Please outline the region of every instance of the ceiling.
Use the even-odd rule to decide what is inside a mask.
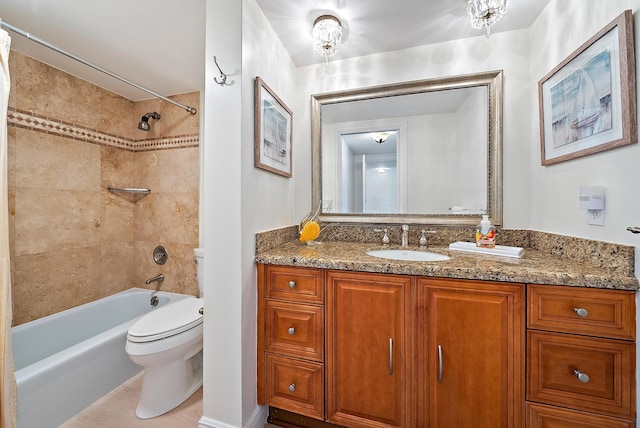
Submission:
[[[55,0],[1,0],[0,19],[53,45],[158,93],[169,95],[202,90],[204,86],[205,0]],[[319,14],[332,13],[342,20],[344,30],[343,47],[334,60],[482,35],[481,31],[472,29],[465,20],[465,0],[256,0],[297,66],[320,63],[324,60],[313,51],[310,35],[313,22]],[[11,31],[13,49],[96,84],[135,101],[151,98],[148,94],[37,44]],[[505,17],[495,27],[494,32],[527,28],[551,0],[513,0]]]
[[[311,37],[312,24],[319,15],[330,14],[340,19],[343,27],[343,41],[341,50],[335,55],[334,60],[396,50],[476,36],[483,36],[485,32],[472,28],[466,20],[466,0],[261,0],[256,0],[297,66],[301,66],[324,62],[323,58],[313,51]],[[493,33],[528,28],[550,0],[512,0],[506,14],[492,29]]]

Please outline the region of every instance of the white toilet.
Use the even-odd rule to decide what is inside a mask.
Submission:
[[[203,331],[201,308],[203,308],[203,265],[204,251],[200,248],[194,249],[200,298],[190,297],[163,306],[142,317],[131,326],[127,336],[126,351],[133,362],[144,367],[142,389],[135,415],[142,419],[152,418],[168,412],[182,403],[202,386],[202,365]]]

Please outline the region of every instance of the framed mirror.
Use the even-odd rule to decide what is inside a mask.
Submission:
[[[476,225],[484,214],[488,214],[493,224],[502,225],[502,70],[466,75],[416,81],[313,95],[311,99],[312,163],[312,192],[314,210],[321,204],[319,219],[324,222],[403,223],[442,225]]]

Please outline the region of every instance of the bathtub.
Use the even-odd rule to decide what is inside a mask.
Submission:
[[[159,306],[150,306],[152,291],[139,288],[132,288],[111,296],[17,326],[12,328],[12,341],[18,396],[17,408],[18,428],[52,428],[56,427],[108,393],[143,369],[131,361],[125,351],[127,330],[138,318],[162,305],[188,297],[187,295],[163,292],[156,293],[159,299]]]

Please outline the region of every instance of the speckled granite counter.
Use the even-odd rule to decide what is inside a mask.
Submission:
[[[366,251],[383,248],[381,244],[369,242],[353,242],[327,241],[313,245],[303,244],[296,240],[280,242],[275,246],[261,251],[257,244],[256,263],[382,273],[497,281],[630,290],[638,290],[640,286],[633,272],[633,247],[602,243],[606,248],[608,259],[604,263],[601,257],[591,260],[584,260],[589,257],[561,257],[548,249],[538,249],[534,239],[525,242],[534,242],[534,247],[526,247],[523,258],[500,257],[448,250],[448,246],[438,245],[428,247],[427,251],[448,255],[451,260],[434,262],[413,262],[383,259],[367,255]],[[418,246],[413,246],[409,249],[418,250]],[[399,248],[391,245],[385,248]]]

